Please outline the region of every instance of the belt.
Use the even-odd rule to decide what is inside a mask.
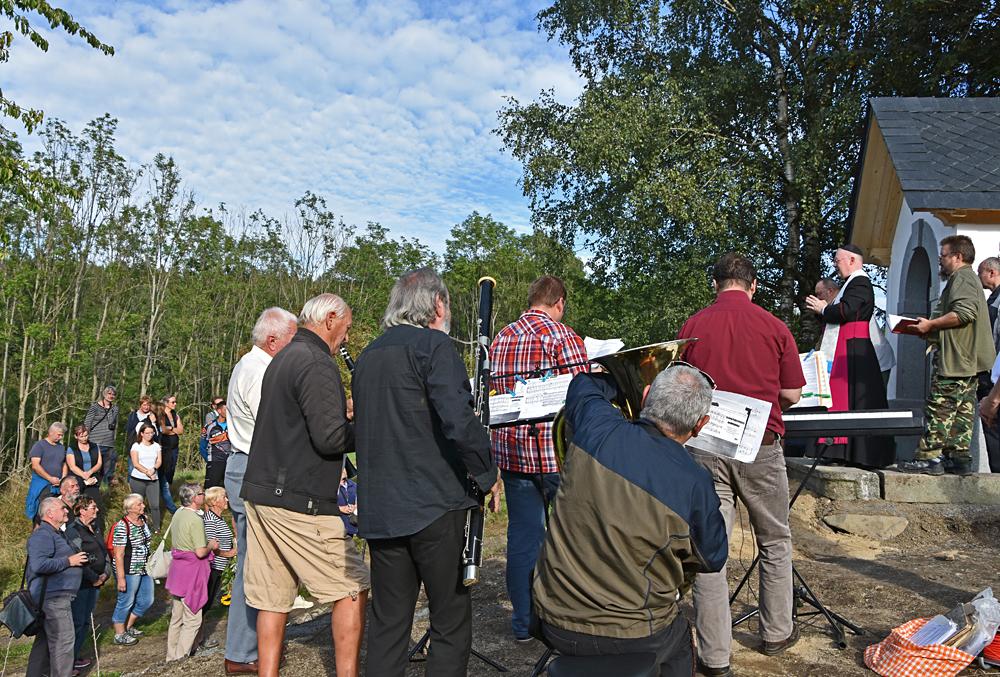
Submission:
[[[771,430],[766,430],[763,436],[761,444],[763,446],[770,446],[781,439],[781,435]]]

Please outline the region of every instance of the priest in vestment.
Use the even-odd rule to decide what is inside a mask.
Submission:
[[[831,303],[812,296],[807,297],[806,304],[825,323],[821,346],[827,360],[832,360],[830,379],[832,402],[831,411],[856,411],[887,408],[886,392],[877,357],[870,335],[870,324],[875,308],[873,285],[863,269],[863,256],[858,246],[847,244],[836,251],[834,263],[838,273],[844,282],[839,292]],[[848,463],[864,467],[883,468],[895,462],[895,443],[893,437],[871,437],[835,438],[835,444],[827,451],[826,458],[843,460]]]

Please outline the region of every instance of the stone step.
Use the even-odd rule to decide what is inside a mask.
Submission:
[[[818,495],[835,500],[885,500],[904,503],[938,503],[992,505],[1000,505],[1000,474],[980,473],[962,477],[954,475],[932,476],[900,473],[892,469],[872,471],[849,467],[824,465],[820,464],[806,484],[807,489]],[[812,463],[812,458],[785,458],[790,487],[790,492],[794,493],[801,481],[805,478]]]
[[[1000,474],[983,473],[964,476],[949,475],[937,476],[905,474],[890,469],[877,471],[882,483],[882,496],[885,500],[907,503],[943,503],[989,505],[1000,505]]]
[[[878,500],[882,497],[879,476],[874,472],[857,468],[825,465],[820,464],[805,487],[815,494],[836,500]],[[806,458],[786,458],[786,465],[790,483],[790,492],[794,493],[799,484],[805,477],[814,460]]]

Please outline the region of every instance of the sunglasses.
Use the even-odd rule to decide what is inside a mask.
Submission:
[[[689,363],[682,360],[674,360],[669,363],[665,369],[668,369],[679,366],[687,367],[695,370],[704,377],[709,386],[714,391],[717,387],[715,382],[709,374]]]

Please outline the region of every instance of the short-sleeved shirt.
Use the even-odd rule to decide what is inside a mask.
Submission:
[[[151,532],[145,523],[137,525],[122,519],[115,524],[112,539],[112,545],[124,547],[131,544],[131,556],[126,565],[128,575],[140,574],[144,572],[149,553],[149,545],[151,538]],[[129,528],[126,536],[126,524]]]
[[[779,401],[779,390],[799,388],[806,385],[795,341],[786,325],[767,311],[754,304],[743,290],[728,290],[719,293],[716,302],[687,319],[677,338],[698,338],[686,350],[683,359],[711,376],[719,389],[770,402],[772,406],[767,429],[779,434],[785,434]]]
[[[222,518],[210,510],[204,510],[204,528],[206,539],[214,539],[218,541],[220,551],[227,551],[233,549],[233,533],[227,522]],[[225,569],[231,559],[230,557],[222,557],[217,553],[211,565],[214,570],[221,571]]]
[[[192,551],[207,546],[205,526],[201,516],[194,510],[187,508],[180,508],[174,514],[171,524],[171,547],[178,550]]]
[[[154,468],[157,456],[161,451],[160,445],[155,442],[149,445],[146,445],[136,442],[129,451],[136,450],[139,464],[146,468]],[[131,476],[143,480],[157,479],[159,474],[155,473],[151,479],[137,469],[139,468],[133,468]]]
[[[61,444],[53,444],[44,439],[36,442],[31,449],[30,454],[30,458],[39,458],[42,468],[50,475],[58,478],[62,477],[62,467],[66,460],[66,448]]]

